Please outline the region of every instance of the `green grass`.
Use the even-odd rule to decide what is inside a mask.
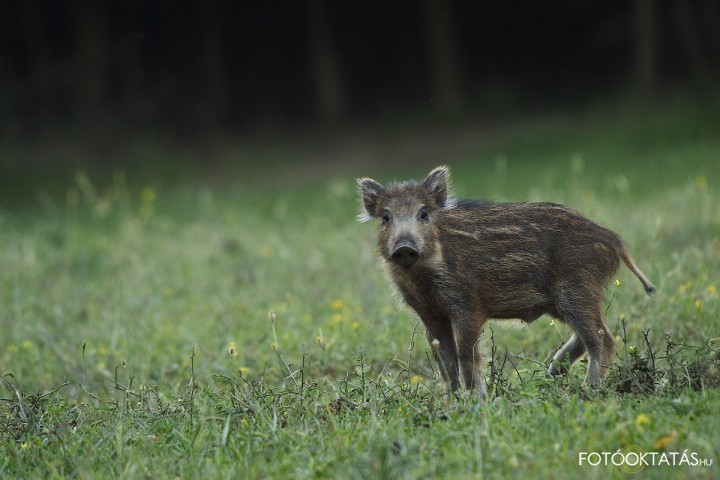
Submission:
[[[459,157],[437,160],[452,163],[455,188],[460,195],[501,200],[546,200],[567,203],[622,234],[638,264],[659,289],[657,300],[647,299],[638,281],[624,268],[618,274],[621,285],[608,287],[608,325],[621,341],[606,390],[592,393],[582,383],[587,365],[577,364],[567,378],[547,379],[543,365],[570,332],[544,317],[528,327],[510,329],[495,321],[486,330],[490,400],[484,404],[466,395],[448,401],[429,355],[422,328],[410,312],[398,309],[374,253],[375,226],[356,223],[355,175],[369,175],[381,180],[423,176],[433,165],[365,169],[347,164],[334,178],[260,184],[281,162],[255,167],[248,176],[228,161],[227,172],[239,180],[213,187],[186,179],[167,182],[159,175],[78,173],[72,181],[40,189],[35,206],[6,203],[0,214],[0,478],[106,477],[329,478],[625,478],[620,467],[579,465],[579,452],[614,452],[632,443],[645,451],[686,452],[714,461],[712,466],[647,466],[638,478],[717,478],[720,474],[720,380],[719,375],[720,290],[720,125],[698,109],[674,109],[649,115],[615,116],[607,113],[581,120],[529,121]],[[154,152],[155,161],[162,161],[163,149]]]

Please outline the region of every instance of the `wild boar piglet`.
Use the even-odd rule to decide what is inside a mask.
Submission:
[[[463,385],[483,397],[487,395],[481,368],[481,353],[477,347],[486,319],[519,319],[530,323],[545,313],[570,325],[575,333],[555,354],[549,370],[552,375],[560,374],[587,352],[589,359],[587,381],[595,388],[601,386],[613,358],[615,341],[606,324],[602,307],[605,288],[622,262],[638,277],[648,295],[654,295],[655,287],[636,266],[619,236],[566,206],[550,203],[502,203],[455,199],[450,190],[448,167],[442,166],[431,171],[423,181],[408,181],[383,185],[369,178],[358,179],[361,201],[360,221],[379,219],[377,249],[400,296],[415,311],[422,321],[444,378],[453,392]]]

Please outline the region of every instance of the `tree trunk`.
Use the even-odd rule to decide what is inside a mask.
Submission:
[[[657,0],[634,0],[634,50],[633,55],[634,81],[636,94],[644,101],[649,101],[654,97],[657,86],[658,64],[658,29]]]
[[[74,4],[75,8],[73,13],[77,35],[76,52],[76,73],[77,77],[76,94],[80,110],[78,113],[87,121],[96,122],[105,110],[109,87],[108,60],[109,54],[104,29],[108,28],[106,3],[92,0],[77,0]]]
[[[458,60],[452,26],[447,3],[443,0],[424,0],[424,9],[431,66],[434,83],[434,103],[437,109],[446,113],[455,113],[459,109],[462,95],[460,89]]]
[[[326,4],[324,0],[306,0],[305,7],[309,32],[309,53],[311,60],[315,94],[315,109],[324,120],[332,121],[341,117],[345,108],[345,98],[337,52],[336,48],[333,43]]]
[[[681,44],[683,45],[688,63],[690,77],[695,83],[705,87],[710,86],[710,81],[708,65],[703,51],[702,42],[699,32],[699,26],[694,12],[692,3],[687,0],[676,0],[675,5],[676,17]]]
[[[24,110],[20,116],[20,120],[26,122],[23,127],[32,133],[48,120],[53,106],[48,104],[44,97],[53,89],[56,77],[53,73],[52,55],[47,36],[42,9],[39,0],[27,0],[21,10],[21,21],[23,41],[26,46],[30,69],[28,78],[22,81],[26,83],[25,93],[26,97],[21,99]]]
[[[117,49],[117,63],[119,82],[119,93],[118,98],[125,114],[132,120],[145,117],[148,111],[147,103],[143,98],[143,87],[144,77],[142,65],[141,48],[144,38],[144,33],[138,30],[142,15],[142,10],[136,3],[128,2],[124,9],[125,14],[123,19],[129,27],[124,35],[119,38]]]
[[[202,114],[206,123],[212,125],[223,121],[225,116],[226,86],[225,50],[222,8],[218,0],[209,0],[201,4],[203,22],[201,35],[203,40],[200,63],[201,93],[201,98],[203,99]]]

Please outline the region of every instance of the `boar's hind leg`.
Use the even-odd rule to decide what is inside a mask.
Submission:
[[[613,356],[615,341],[607,327],[600,311],[600,301],[589,303],[586,297],[584,302],[558,302],[557,310],[561,318],[572,326],[575,332],[586,348],[589,360],[587,380],[593,388],[599,388],[608,371]],[[565,350],[564,346],[561,353]]]
[[[426,333],[428,341],[432,347],[433,341],[437,340],[440,345],[433,349],[442,377],[449,385],[450,391],[455,392],[459,387],[459,371],[456,345],[451,325],[449,321],[432,316],[426,315],[422,315],[421,317],[426,328]]]
[[[603,332],[601,336],[603,348],[602,351],[600,367],[600,377],[603,381],[607,377],[611,364],[612,364],[615,347],[616,342],[612,333],[608,328],[604,316],[599,312],[598,312],[601,328]]]
[[[581,357],[586,351],[585,346],[576,333],[560,348],[560,349],[554,356],[549,369],[550,374],[554,376],[565,374],[571,365]]]
[[[589,320],[588,325],[584,325],[579,329],[576,328],[576,332],[580,335],[587,348],[589,360],[587,380],[593,388],[599,388],[607,375],[611,364],[615,347],[615,341],[611,333],[605,324],[603,317],[599,310],[592,316],[586,318]]]

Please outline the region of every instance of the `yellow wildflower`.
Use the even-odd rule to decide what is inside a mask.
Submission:
[[[333,310],[341,310],[343,307],[343,300],[341,299],[334,299],[330,304],[330,308]]]
[[[247,367],[242,367],[238,370],[241,376],[246,376],[249,372],[249,368]]]
[[[699,310],[703,308],[704,304],[700,299],[696,299],[694,303],[695,308]]]
[[[669,445],[675,441],[678,435],[674,430],[666,434],[660,436],[653,444],[652,448],[656,451],[662,451],[666,449]]]
[[[645,414],[642,413],[637,416],[635,420],[635,424],[637,428],[640,432],[644,432],[644,425],[650,423],[650,417]]]
[[[353,330],[358,330],[360,328],[361,324],[359,322],[355,321],[356,322],[353,322],[351,326]]]
[[[415,375],[411,377],[411,383],[416,384],[421,382],[421,378],[419,375]]]
[[[342,323],[343,319],[343,316],[340,314],[335,314],[331,317],[331,321],[336,324],[338,324]]]
[[[230,356],[235,357],[238,355],[236,342],[232,341],[230,341],[228,345],[228,352]]]
[[[616,279],[615,282],[614,281],[616,287],[620,287],[622,283],[621,282],[619,279]]]

